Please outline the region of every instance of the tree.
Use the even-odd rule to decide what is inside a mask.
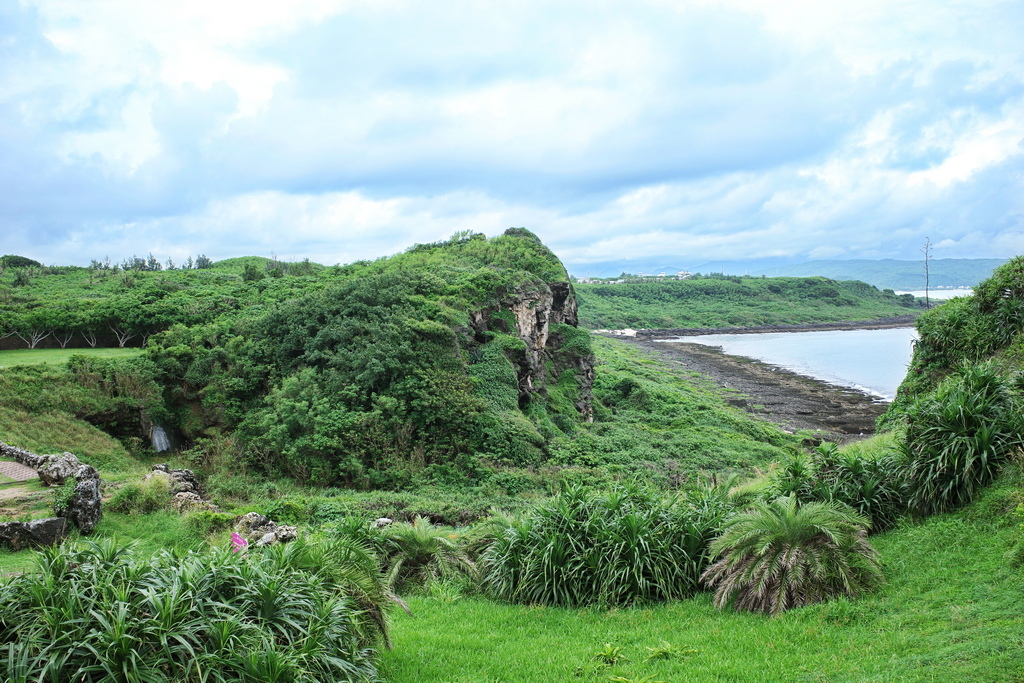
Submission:
[[[15,255],[5,255],[0,258],[0,268],[15,268],[38,267],[42,267],[41,263],[32,259],[23,256]]]
[[[242,276],[243,281],[252,282],[262,280],[265,276],[254,263],[249,262],[245,264]]]
[[[714,563],[703,573],[702,580],[715,590],[714,604],[721,609],[731,604],[736,610],[778,614],[792,608],[811,604],[842,596],[854,597],[879,585],[883,578],[878,554],[867,540],[866,519],[846,507],[831,503],[809,502],[802,505],[791,495],[769,502],[760,502],[726,522],[723,533],[709,547]]]
[[[931,249],[930,238],[926,237],[926,241],[922,251],[924,255],[925,285],[925,307],[930,308],[929,294],[930,280],[930,273],[929,269],[930,265],[930,253]]]
[[[25,342],[29,349],[35,349],[39,343],[51,335],[53,330],[47,311],[39,309],[35,309],[14,317],[10,323],[13,334]]]

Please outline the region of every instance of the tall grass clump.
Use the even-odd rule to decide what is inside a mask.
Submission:
[[[834,503],[811,502],[799,504],[795,496],[785,496],[768,503],[761,501],[727,521],[723,533],[711,544],[710,552],[717,561],[704,572],[703,580],[715,590],[714,603],[720,609],[732,605],[736,610],[778,614],[789,609],[824,601],[838,596],[855,597],[881,584],[882,574],[879,556],[867,540],[866,519],[844,506]]]
[[[973,500],[977,493],[994,479],[1001,465],[1024,445],[1024,417],[1019,392],[1019,378],[1008,378],[1000,374],[991,362],[969,366],[943,381],[935,391],[919,399],[909,409],[906,418],[905,442],[902,448],[905,460],[904,475],[909,491],[909,504],[912,511],[921,515],[934,514],[961,507]]]
[[[796,455],[785,461],[774,474],[768,491],[776,496],[793,496],[800,502],[833,502],[848,506],[867,520],[871,532],[876,533],[892,528],[907,511],[906,485],[899,473],[904,462],[895,448],[888,446],[880,449],[840,448],[837,444],[825,442],[813,450],[809,456]]]
[[[153,476],[139,483],[128,483],[122,486],[115,492],[108,505],[109,511],[131,514],[149,514],[167,508],[171,499],[169,479],[163,476]]]
[[[664,601],[689,596],[698,590],[700,575],[707,562],[706,549],[728,507],[726,502],[705,498],[662,497],[633,488],[622,488],[598,495],[580,486],[567,486],[559,495],[512,523],[497,529],[480,559],[484,590],[493,597],[510,602],[574,607],[585,605],[615,606]]]
[[[387,595],[373,555],[339,541],[317,548],[299,541],[284,546],[234,553],[225,549],[174,554],[165,552],[145,560],[113,542],[86,543],[81,550],[68,547],[48,549],[38,554],[37,570],[0,582],[0,671],[9,682],[45,681],[49,683],[112,680],[159,682],[297,681],[302,680],[360,681],[377,680],[373,647],[387,635],[384,608]]]

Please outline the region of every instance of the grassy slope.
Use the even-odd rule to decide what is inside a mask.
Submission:
[[[557,444],[551,449],[558,464],[623,466],[630,470],[638,468],[646,477],[667,467],[689,474],[699,470],[745,469],[782,458],[799,443],[799,438],[785,433],[774,425],[725,404],[723,390],[697,375],[626,342],[596,336],[591,340],[598,361],[594,388],[596,419],[594,424],[584,426],[571,442]]]
[[[507,606],[470,598],[447,603],[437,596],[410,599],[413,616],[397,613],[392,651],[384,654],[384,671],[392,683],[606,680],[618,675],[630,680],[673,681],[1024,681],[1024,616],[1019,609],[1024,593],[1024,579],[1002,556],[1018,530],[1006,526],[995,528],[964,513],[933,518],[922,524],[905,526],[874,540],[885,560],[888,583],[879,593],[854,602],[842,601],[796,610],[777,618],[715,611],[708,596],[655,608],[602,612]],[[611,667],[601,666],[594,655],[608,643],[621,648],[626,661]],[[665,641],[684,654],[669,659],[645,661],[650,652]]]
[[[144,350],[137,348],[69,348],[67,349],[27,349],[5,350],[0,351],[0,368],[11,367],[19,365],[52,364],[64,364],[71,355],[85,355],[103,358],[126,357],[140,355]]]

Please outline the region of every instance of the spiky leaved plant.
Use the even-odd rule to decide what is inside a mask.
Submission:
[[[362,681],[378,679],[371,648],[381,637],[384,622],[371,612],[384,606],[373,602],[386,597],[375,557],[361,558],[339,547],[313,552],[301,542],[279,548],[251,549],[245,555],[224,549],[212,552],[161,553],[152,558],[140,558],[109,540],[73,548],[48,549],[39,555],[38,569],[0,583],[0,679],[54,683],[108,680],[196,683],[317,680]]]
[[[873,456],[853,448],[844,449],[833,443],[825,442],[816,448],[811,455],[814,482],[799,499],[803,503],[811,500],[839,502],[846,505],[869,520],[870,533],[876,533],[891,528],[907,510],[905,481],[899,474],[901,458],[890,449]]]
[[[704,582],[715,590],[714,603],[720,610],[730,604],[737,610],[777,614],[792,608],[820,602],[838,596],[854,597],[879,585],[883,577],[878,555],[867,540],[865,518],[836,503],[807,502],[801,505],[794,496],[785,496],[770,502],[758,502],[751,509],[737,514],[726,522],[723,533],[710,546],[711,555],[717,560],[702,575]]]
[[[421,588],[439,579],[465,577],[474,582],[477,578],[477,568],[460,545],[458,536],[453,530],[436,526],[424,517],[417,516],[412,523],[398,522],[384,529],[384,547],[390,558],[391,565],[387,574],[387,585],[397,591]]]
[[[960,507],[972,501],[978,491],[993,480],[1004,462],[1024,445],[1024,421],[1017,386],[1019,379],[1003,377],[992,363],[970,365],[943,382],[936,391],[917,401],[908,412],[903,448],[905,477],[909,491],[909,507],[919,515],[932,514]]]
[[[504,527],[493,530],[494,536],[481,558],[484,590],[495,598],[512,602],[568,606],[595,604],[609,606],[654,602],[685,597],[697,591],[700,572],[706,564],[707,543],[715,536],[725,505],[715,491],[694,491],[692,498],[664,497],[631,486],[596,495],[581,486],[569,486],[554,498]]]

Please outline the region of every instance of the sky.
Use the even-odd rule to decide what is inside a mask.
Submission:
[[[54,264],[88,265],[91,260],[153,254],[162,261],[203,253],[215,260],[248,254],[333,264],[388,255],[465,230],[497,235],[509,227],[525,227],[537,234],[578,275],[616,262],[778,259],[920,258],[927,238],[933,258],[1006,258],[1024,252],[1024,9],[1021,0],[683,0],[575,1],[231,0],[0,0],[0,251]]]

